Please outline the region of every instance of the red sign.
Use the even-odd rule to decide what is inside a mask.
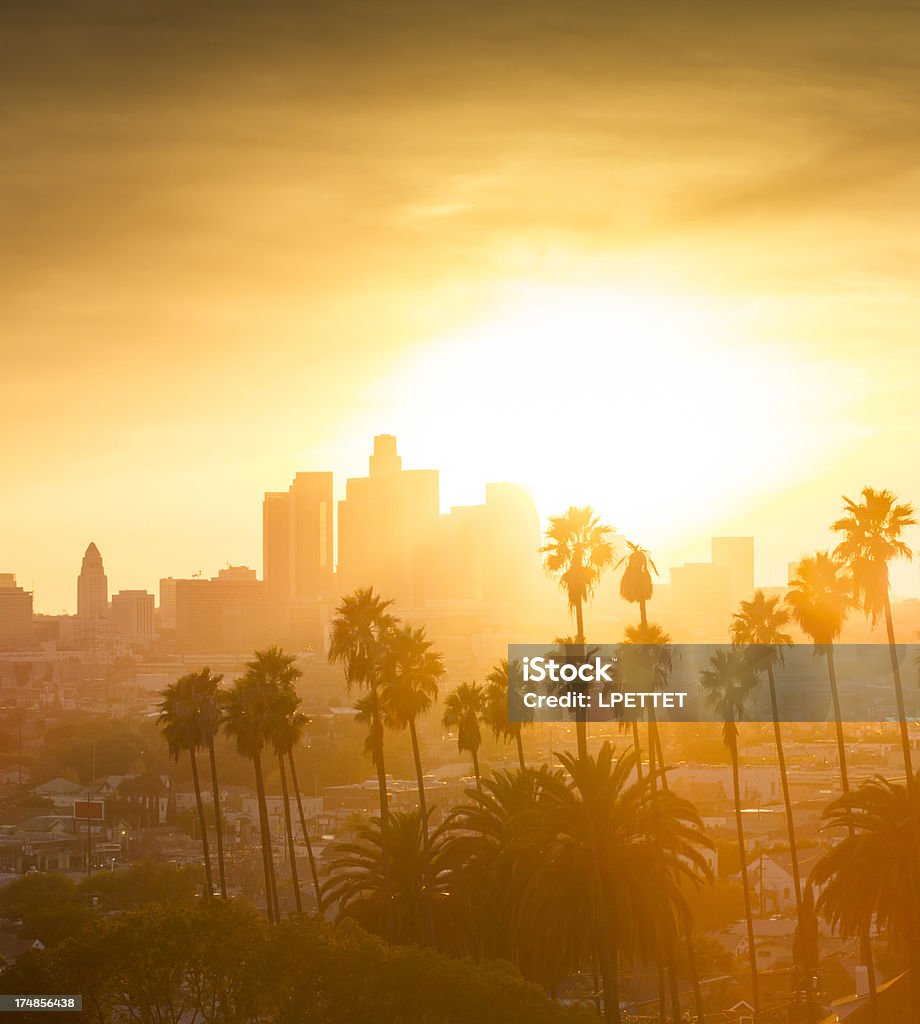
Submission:
[[[85,820],[104,820],[104,801],[98,800],[83,800],[74,802],[74,818]]]

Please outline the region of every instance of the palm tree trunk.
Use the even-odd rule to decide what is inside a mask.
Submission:
[[[740,792],[740,779],[737,740],[733,740],[730,745],[736,823],[745,911],[752,983],[752,998],[755,1020],[760,1014],[759,986],[756,959],[756,948],[754,934],[750,887],[747,869],[747,862],[744,839]]]
[[[373,758],[377,772],[381,838],[381,865],[383,878],[385,903],[384,924],[385,938],[390,939],[392,931],[392,909],[391,905],[392,891],[389,834],[389,813],[387,784],[384,755],[383,728],[379,708],[379,696],[376,681],[370,684],[370,693],[372,700],[372,719],[371,723],[373,750]]]
[[[291,865],[291,876],[295,899],[295,906],[298,915],[302,915],[303,911],[297,866],[292,821],[290,810],[289,793],[283,754],[279,753],[278,758],[284,808],[284,818],[287,835],[288,849]]]
[[[913,799],[914,782],[912,768],[912,758],[902,684],[897,656],[897,648],[894,634],[892,614],[889,595],[886,591],[884,608],[887,637],[891,666],[895,689],[903,756],[906,775],[908,792]]]
[[[415,719],[409,720],[409,729],[417,780],[419,810],[421,821],[423,844],[423,870],[426,896],[425,901],[426,922],[430,941],[433,947],[438,948],[433,909],[433,887],[430,866],[430,841],[428,812],[420,750]]]
[[[519,767],[523,772],[526,768],[526,766],[522,738],[522,731],[519,727],[515,734],[516,744],[519,763]]]
[[[475,748],[471,750],[472,758],[477,790],[481,792],[481,778],[478,754],[478,752]]]
[[[269,922],[274,923],[280,920],[280,913],[277,895],[272,850],[270,826],[268,816],[263,774],[260,754],[255,752],[253,759],[256,781],[263,862],[265,877],[266,903]]]
[[[642,771],[641,762],[642,752],[638,719],[634,718],[632,722],[633,745],[636,757],[636,768],[637,778],[640,782],[642,778]]]
[[[311,840],[307,828],[300,789],[297,778],[293,752],[289,750],[288,757],[292,784],[295,794],[301,826],[307,850],[317,907],[318,914],[321,916],[323,912],[322,892],[318,875],[318,871]]]
[[[220,806],[220,800],[214,741],[213,736],[209,738],[209,754],[211,777],[217,844],[219,878],[222,898],[227,899],[223,826],[223,818]]]
[[[845,795],[850,792],[845,742],[833,650],[833,644],[827,644],[824,649],[827,666],[835,720],[835,731],[842,791]],[[867,977],[869,988],[870,1011],[873,1022],[877,1024],[880,1018],[874,965],[868,928],[861,928],[859,936],[861,957],[867,968]],[[849,826],[849,833],[852,838],[855,830],[852,821]]]
[[[587,738],[587,722],[585,709],[576,708],[575,714],[577,753],[580,760],[588,757]],[[576,622],[576,633],[575,642],[577,650],[576,654],[580,657],[584,655],[584,647],[585,641],[582,602],[580,598],[575,602]]]
[[[193,784],[195,796],[203,850],[207,895],[208,900],[213,897],[213,882],[208,839],[207,825],[202,797],[197,763],[196,750],[193,745],[190,750]]]
[[[687,914],[683,919],[683,924],[686,941],[687,954],[693,989],[695,1008],[697,1017],[696,1024],[705,1024],[705,1014],[701,987],[693,940],[693,925],[692,918]]]
[[[667,963],[673,1024],[679,1024],[681,1015],[680,1006],[679,983],[674,936],[667,929],[663,939],[663,950]],[[650,748],[657,750],[657,762],[661,775],[662,788],[667,791],[667,781],[664,773],[665,765],[661,740],[654,709],[649,709]],[[653,806],[653,815],[656,831],[656,850],[661,855],[660,837],[658,830],[657,779],[650,752],[650,778]],[[659,973],[659,985],[662,985],[662,977]]]
[[[593,873],[596,898],[596,925],[594,929],[596,946],[596,960],[600,973],[603,991],[604,1017],[607,1024],[621,1024],[618,964],[618,946],[614,904],[605,884],[603,869],[605,862],[597,833],[596,823],[592,820]]]
[[[787,826],[787,833],[789,841],[797,920],[800,932],[804,931],[802,892],[797,845],[783,740],[779,714],[773,665],[768,662],[767,671],[775,740]],[[813,1002],[812,983],[806,966],[802,974],[809,1022],[813,1017]]]

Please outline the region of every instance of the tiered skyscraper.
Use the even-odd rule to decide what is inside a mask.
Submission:
[[[87,621],[106,617],[108,613],[108,584],[101,555],[95,543],[90,543],[83,557],[81,570],[77,583],[77,618]]]

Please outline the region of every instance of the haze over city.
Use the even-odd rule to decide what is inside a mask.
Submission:
[[[10,103],[0,192],[8,258],[0,287],[5,381],[0,466],[9,499],[0,504],[1,551],[47,611],[73,610],[74,555],[96,538],[119,585],[153,587],[160,574],[212,573],[227,562],[258,565],[258,502],[294,470],[333,469],[337,481],[362,473],[368,437],[386,430],[399,436],[410,465],[441,469],[443,505],[479,502],[486,480],[517,480],[531,487],[542,517],[587,500],[625,535],[641,534],[666,564],[701,557],[710,533],[756,534],[761,582],[782,583],[786,562],[824,542],[829,510],[867,481],[918,494],[920,470],[909,454],[919,417],[911,383],[918,370],[915,212],[918,77],[910,6],[709,4],[691,13],[675,2],[623,13],[584,3],[567,19],[549,2],[498,11],[491,5],[338,4],[322,11],[274,0],[253,21],[238,2],[202,9],[173,6],[161,22],[110,4],[6,4],[0,80]],[[916,573],[898,569],[897,589],[916,593]],[[549,390],[536,416],[533,391]],[[576,387],[553,386],[568,371]]]

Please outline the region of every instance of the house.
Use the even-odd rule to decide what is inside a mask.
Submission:
[[[0,785],[19,785],[29,783],[31,774],[29,767],[18,763],[0,768]]]
[[[26,939],[20,938],[12,932],[0,929],[0,965],[13,962],[26,951],[33,950],[41,950],[46,947],[37,939]]]
[[[86,787],[80,784],[61,777],[58,777],[32,787],[29,791],[32,795],[51,800],[55,808],[59,810],[72,810],[74,801],[85,798],[87,791]]]

